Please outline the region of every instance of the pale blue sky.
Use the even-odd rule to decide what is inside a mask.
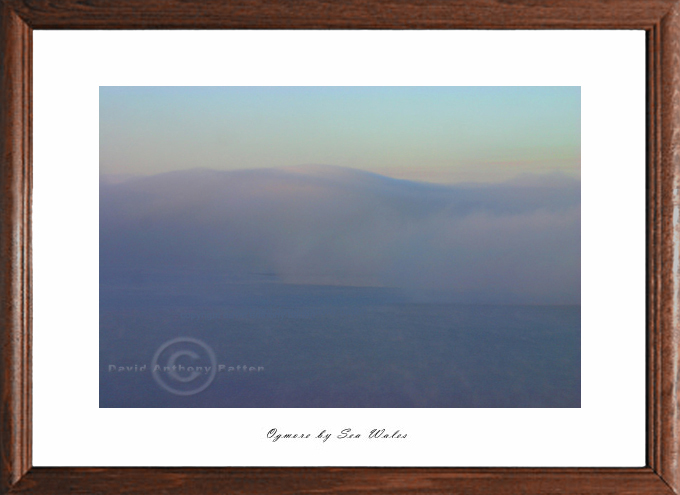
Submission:
[[[165,171],[203,167],[225,170],[268,167],[291,167],[309,164],[325,164],[351,167],[406,179],[451,183],[467,181],[499,182],[524,173],[545,173],[559,171],[575,177],[580,177],[580,87],[100,87],[100,173],[151,174]]]

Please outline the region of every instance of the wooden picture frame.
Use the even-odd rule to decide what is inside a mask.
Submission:
[[[677,256],[680,245],[680,224],[676,218],[680,209],[680,0],[446,0],[418,1],[358,0],[281,2],[276,0],[221,1],[181,0],[101,0],[95,1],[0,0],[0,205],[0,317],[1,333],[0,490],[4,493],[201,493],[299,494],[304,493],[455,493],[478,494],[503,493],[572,493],[577,494],[630,493],[680,493],[680,396],[678,392],[680,293]],[[647,245],[647,441],[646,466],[641,468],[266,468],[33,468],[31,464],[31,325],[32,33],[34,29],[292,29],[645,29],[647,45]]]

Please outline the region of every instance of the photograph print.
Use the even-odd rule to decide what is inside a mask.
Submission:
[[[99,407],[111,408],[579,408],[581,404],[581,87],[99,87]]]

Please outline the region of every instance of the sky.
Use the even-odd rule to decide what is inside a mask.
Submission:
[[[302,165],[333,165],[364,170],[395,178],[447,184],[466,182],[501,182],[523,174],[559,172],[580,179],[580,87],[100,87],[100,174],[146,175],[197,168],[224,170],[295,167]]]

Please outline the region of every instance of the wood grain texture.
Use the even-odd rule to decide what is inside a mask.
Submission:
[[[293,1],[271,0],[211,0],[197,1],[175,0],[126,0],[122,1],[90,0],[37,0],[31,1],[7,0],[8,4],[34,29],[275,29],[502,29],[533,28],[537,29],[574,28],[582,29],[615,28],[645,29],[652,27],[668,10],[669,0],[473,0],[325,0],[299,0]]]
[[[445,493],[486,494],[680,494],[680,393],[678,389],[680,332],[680,57],[680,0],[378,0],[374,1],[174,0],[0,0],[0,215],[0,349],[2,360],[0,371],[0,493],[122,493],[205,494],[228,493],[251,494],[441,494]],[[44,29],[147,29],[246,28],[511,29],[515,28],[644,29],[647,33],[647,343],[648,349],[647,414],[647,467],[639,469],[525,469],[263,468],[185,469],[31,468],[31,301],[30,212],[31,188],[31,29]]]
[[[0,447],[0,490],[18,481],[30,467],[31,430],[30,357],[30,293],[31,259],[30,254],[31,120],[30,116],[31,54],[31,31],[19,18],[0,4],[0,69],[2,73],[0,80],[0,156],[2,160],[0,171],[0,347],[2,355],[2,366],[0,370],[0,393],[2,397],[2,408],[0,412],[0,424],[2,439]]]
[[[74,495],[98,493],[153,494],[180,494],[195,493],[205,495],[230,493],[247,494],[313,495],[338,494],[346,495],[375,494],[403,495],[415,493],[425,495],[453,494],[480,495],[505,494],[556,494],[577,493],[583,495],[636,495],[640,494],[659,495],[671,493],[667,485],[650,469],[627,470],[605,469],[557,469],[547,470],[525,469],[473,469],[311,468],[155,469],[139,468],[117,469],[77,469],[62,470],[36,467],[13,489],[11,493],[52,494],[70,493]]]
[[[662,320],[659,335],[659,347],[658,352],[659,366],[660,396],[656,398],[660,408],[656,434],[659,438],[656,471],[676,490],[680,489],[680,411],[678,381],[680,370],[678,351],[680,344],[680,197],[680,4],[676,3],[663,18],[660,24],[661,97],[660,168],[660,196],[661,206],[659,227],[661,232],[660,245],[660,263],[659,272],[661,289],[660,298]]]

